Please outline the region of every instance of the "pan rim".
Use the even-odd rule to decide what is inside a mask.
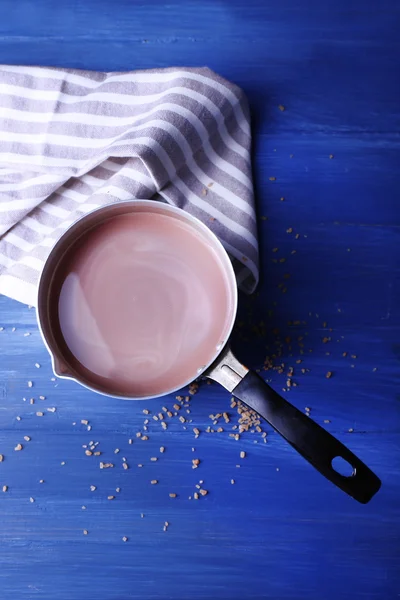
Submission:
[[[213,231],[198,218],[179,207],[154,200],[144,199],[127,200],[107,203],[81,216],[67,228],[53,246],[44,264],[37,287],[37,303],[36,315],[38,327],[45,346],[50,354],[53,373],[57,378],[74,381],[85,388],[104,396],[126,400],[147,400],[172,394],[185,387],[203,375],[215,361],[225,346],[231,334],[236,319],[238,299],[238,289],[234,269],[228,254],[222,243]],[[46,267],[68,237],[72,234],[74,229],[86,219],[102,212],[106,212],[114,207],[125,207],[156,207],[161,212],[178,215],[183,220],[201,230],[211,241],[214,249],[218,251],[218,255],[222,258],[222,267],[227,279],[227,283],[231,296],[231,305],[227,321],[226,338],[216,349],[209,362],[200,368],[196,377],[185,380],[178,387],[174,387],[159,394],[139,395],[131,395],[111,393],[96,387],[74,375],[69,373],[62,374],[57,371],[57,360],[55,355],[58,351],[52,348],[50,343],[45,334],[43,324],[46,317],[44,313],[42,297],[48,292],[44,287],[44,282],[46,275]]]

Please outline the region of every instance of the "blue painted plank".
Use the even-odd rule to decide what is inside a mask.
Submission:
[[[286,225],[285,229],[301,225],[301,233],[307,233],[307,227],[321,223],[399,226],[399,195],[397,189],[397,166],[400,147],[400,138],[398,134],[340,134],[318,134],[274,133],[258,135],[255,141],[255,178],[260,209],[274,221],[270,226]],[[268,177],[275,177],[276,181],[270,181]],[[280,118],[285,119],[287,110]],[[392,255],[392,260],[397,260],[396,255]]]
[[[333,30],[333,35],[339,36],[339,41],[321,40],[320,45],[296,39],[296,29],[285,31],[279,28],[273,31],[281,37],[280,45],[289,38],[292,58],[282,56],[281,49],[274,41],[267,43],[270,32],[266,31],[262,38],[253,42],[238,44],[234,38],[192,41],[187,39],[146,41],[120,38],[120,31],[116,27],[115,38],[107,41],[107,52],[104,53],[105,41],[96,39],[62,39],[45,37],[37,39],[21,36],[7,40],[6,48],[0,46],[0,61],[7,63],[50,64],[55,66],[112,71],[145,68],[168,67],[172,65],[198,66],[205,64],[243,87],[246,91],[256,116],[256,123],[272,131],[342,131],[351,133],[369,131],[381,133],[400,132],[400,120],[398,109],[398,42],[380,47],[373,44],[368,48],[364,42],[350,44],[350,61],[348,45],[340,41],[341,32]],[[288,111],[283,121],[275,116],[279,104],[284,105]],[[235,30],[241,27],[239,19],[233,26]]]

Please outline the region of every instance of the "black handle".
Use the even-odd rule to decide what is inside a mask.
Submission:
[[[339,441],[309,417],[301,412],[278,394],[259,376],[255,372],[249,371],[231,393],[236,397],[258,413],[325,477],[359,502],[364,504],[368,502],[380,488],[382,482],[367,466]],[[341,457],[353,467],[353,474],[349,476],[342,475],[333,468],[332,460],[337,457]]]

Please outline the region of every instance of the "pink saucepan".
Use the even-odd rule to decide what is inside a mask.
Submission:
[[[134,200],[107,205],[85,215],[71,226],[56,243],[47,259],[39,282],[37,312],[39,327],[52,359],[54,374],[61,378],[74,380],[88,388],[102,394],[129,399],[140,399],[156,397],[175,392],[200,376],[207,377],[219,383],[237,398],[259,414],[301,455],[332,483],[361,503],[367,503],[380,488],[381,481],[357,456],[323,428],[284,399],[257,374],[244,366],[231,352],[229,342],[237,311],[237,286],[232,264],[222,244],[206,225],[181,209],[158,202],[146,200]],[[168,349],[168,357],[159,357],[151,370],[126,356],[119,366],[121,385],[113,389],[113,376],[98,366],[106,363],[100,347],[109,334],[108,321],[112,318],[114,337],[120,330],[121,343],[118,356],[123,356],[125,339],[136,334],[143,335],[143,345],[150,343],[141,332],[143,319],[151,320],[148,329],[159,347]],[[109,241],[117,230],[122,250],[120,261],[124,271],[125,283],[116,287],[114,279],[119,271],[118,262],[105,273],[117,255]],[[72,257],[90,257],[90,268],[86,274],[86,288],[80,289]],[[79,311],[79,298],[88,305],[92,297],[101,299],[103,311],[95,316],[85,307],[77,322],[73,310]],[[191,275],[200,264],[203,285],[174,293]],[[157,247],[157,261],[151,262],[145,251],[152,248],[150,235],[154,236],[154,247],[161,244],[167,231],[173,229],[175,233],[165,244],[164,250]],[[174,340],[174,331],[179,329],[184,316],[191,315],[193,322],[185,325],[184,332],[186,337],[179,340],[183,351]],[[75,339],[62,327],[65,314],[78,324]],[[347,477],[334,468],[338,460],[344,461],[351,472]],[[130,331],[126,318],[126,311],[131,309],[135,327]],[[181,259],[172,256],[178,247],[179,236],[183,236]],[[64,290],[66,265],[69,265],[69,297]],[[112,305],[113,300],[117,303],[125,324],[119,322]],[[158,366],[168,364],[169,376],[158,375]],[[157,262],[158,276],[148,275]],[[140,296],[149,299],[143,304],[134,304]],[[96,345],[92,340],[101,332],[101,342]],[[138,374],[138,385],[133,385],[135,367]],[[104,309],[107,298],[112,298],[109,310]],[[93,335],[79,335],[82,330],[93,331]],[[153,227],[152,232],[145,235],[145,227]],[[124,369],[128,377],[124,379],[122,365],[130,365]],[[100,357],[96,367],[91,366],[96,357]],[[109,285],[100,282],[105,277]],[[130,256],[132,247],[137,254]],[[100,283],[102,292],[95,289]]]

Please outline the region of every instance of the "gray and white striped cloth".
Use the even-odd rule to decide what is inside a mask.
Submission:
[[[233,260],[239,284],[246,292],[252,292],[258,282],[258,247],[250,157],[250,132],[248,107],[243,91],[206,68],[174,68],[131,72],[107,73],[36,67],[0,66],[0,293],[31,305],[36,303],[36,285],[45,260],[51,248],[66,228],[79,217],[99,206],[110,202],[135,198],[153,198],[179,206],[201,219],[218,235]]]

